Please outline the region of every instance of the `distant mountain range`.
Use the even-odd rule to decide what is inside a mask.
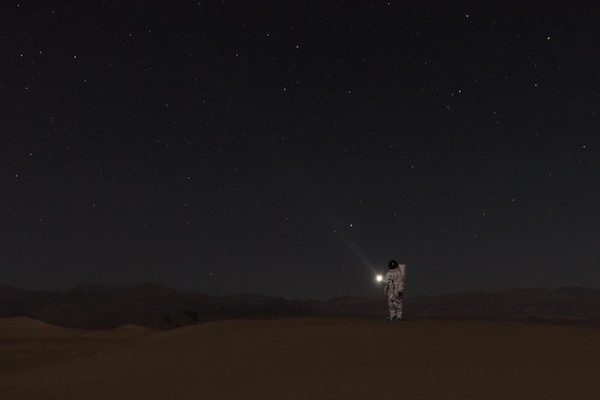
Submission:
[[[330,316],[379,318],[386,317],[387,305],[383,298],[340,297],[325,301],[309,300],[293,300],[270,296],[251,294],[238,294],[218,297],[192,292],[180,292],[156,284],[148,283],[130,287],[115,287],[101,284],[93,285],[81,285],[65,292],[38,290],[34,291],[8,286],[0,286],[0,317],[28,316],[53,324],[67,327],[97,329],[107,329],[126,324],[133,324],[163,329],[220,319],[275,317]],[[405,301],[406,316],[410,319],[454,318],[498,320],[528,320],[596,325],[600,326],[600,290],[581,288],[540,289],[513,289],[497,293],[474,292],[429,296],[408,296]]]

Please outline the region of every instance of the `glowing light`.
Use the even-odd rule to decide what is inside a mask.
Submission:
[[[377,275],[376,277],[376,281],[378,282],[382,282],[383,280],[383,276],[381,275]]]

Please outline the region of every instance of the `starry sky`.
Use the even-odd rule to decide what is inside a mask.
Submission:
[[[290,1],[88,1],[50,2],[3,1],[0,7],[0,283],[28,288],[65,290],[81,283],[136,284],[149,281],[175,288],[220,295],[242,291],[296,298],[325,298],[342,295],[381,295],[372,274],[385,270],[391,257],[408,265],[408,292],[417,294],[532,287],[586,286],[600,288],[600,54],[597,50],[600,30],[591,9],[560,1]]]

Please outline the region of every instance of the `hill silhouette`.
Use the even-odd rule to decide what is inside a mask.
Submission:
[[[314,316],[366,317],[383,318],[388,310],[383,298],[339,297],[324,301],[310,300],[296,300],[257,294],[237,294],[219,297],[193,292],[181,292],[153,283],[128,287],[116,287],[102,284],[80,285],[66,292],[21,289],[9,286],[0,286],[0,318],[25,316],[63,327],[94,329],[109,329],[127,324],[131,324],[158,329],[168,329],[203,322],[227,319]],[[600,325],[600,290],[573,287],[556,289],[513,289],[497,293],[473,292],[431,296],[406,296],[406,313],[408,318],[456,318],[498,320],[529,320]]]

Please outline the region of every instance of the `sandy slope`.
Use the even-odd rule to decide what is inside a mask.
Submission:
[[[62,337],[69,336],[71,332],[69,329],[55,326],[27,317],[17,317],[13,318],[0,318],[0,339],[20,337]]]
[[[297,319],[292,320],[265,320],[217,322],[160,333],[144,333],[143,337],[54,361],[34,368],[20,369],[0,375],[0,399],[6,399],[264,399],[500,399],[600,399],[600,329],[497,322],[413,321],[392,325],[383,321],[319,319]],[[0,369],[7,371],[7,359],[1,359]]]
[[[0,379],[6,374],[13,374],[24,370],[52,364],[77,357],[85,357],[91,352],[122,344],[151,335],[153,331],[146,328],[131,326],[125,326],[109,331],[89,331],[63,328],[55,326],[26,317],[0,319]],[[0,399],[4,400],[2,389],[0,385]]]

